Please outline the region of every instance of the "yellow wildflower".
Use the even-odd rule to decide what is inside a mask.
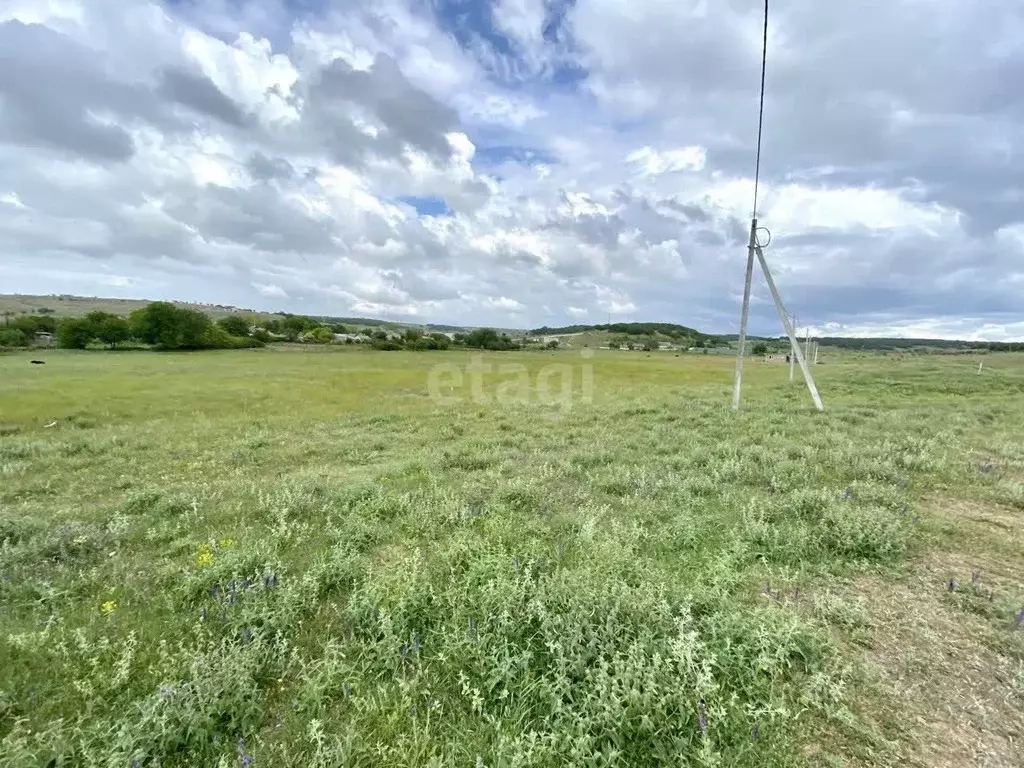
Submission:
[[[115,611],[117,607],[117,601],[109,600],[104,602],[101,606],[100,611],[102,615],[107,616],[111,615]]]
[[[196,564],[200,567],[205,567],[210,565],[213,563],[214,557],[212,552],[208,547],[204,546],[199,551],[196,558]]]
[[[220,548],[226,550],[231,549],[234,545],[233,539],[229,538],[222,538],[218,543]]]

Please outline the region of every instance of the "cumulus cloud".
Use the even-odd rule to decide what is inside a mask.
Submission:
[[[185,2],[90,0],[9,0],[0,7],[0,279],[6,290],[173,298],[327,314],[367,314],[441,322],[533,326],[616,319],[673,321],[726,333],[735,330],[752,199],[761,6],[753,0],[714,4],[700,0],[478,0],[352,0],[341,10],[276,0]],[[773,232],[768,257],[789,309],[820,332],[1009,338],[1024,334],[1018,311],[1024,292],[1024,95],[1024,12],[1012,0],[979,0],[970,6],[942,0],[923,16],[914,0],[874,1],[855,5],[787,4],[772,14],[759,222]],[[780,332],[766,289],[757,285],[752,320],[754,332]]]

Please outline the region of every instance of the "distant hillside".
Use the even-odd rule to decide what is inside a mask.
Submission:
[[[11,312],[17,314],[50,314],[60,317],[75,317],[82,316],[94,311],[103,311],[118,315],[126,315],[151,303],[147,300],[73,296],[67,295],[34,296],[24,295],[0,295],[0,312]],[[262,318],[272,318],[273,313],[248,310],[228,305],[221,305],[178,302],[171,302],[180,307],[197,309],[217,319],[233,314],[242,313],[249,314]]]
[[[80,317],[94,311],[101,311],[124,316],[150,304],[151,300],[55,295],[42,296],[26,295],[0,295],[0,313],[52,315],[58,317]],[[461,332],[474,330],[476,326],[462,326],[428,323],[402,322],[372,318],[319,315],[308,315],[315,319],[330,324],[341,324],[357,328],[381,327],[426,329],[430,332]],[[297,313],[257,311],[233,306],[182,302],[170,302],[180,307],[199,310],[217,319],[235,314],[244,314],[262,320],[292,316]],[[513,335],[522,335],[522,329],[511,329],[495,328],[495,330]]]
[[[981,350],[998,351],[1024,351],[1024,342],[995,342],[939,339],[891,338],[878,337],[874,338],[824,337],[816,339],[821,345],[854,350],[897,351],[919,349],[934,349],[952,351],[977,351]]]
[[[693,342],[711,343],[713,345],[724,343],[724,339],[710,335],[689,327],[670,323],[632,323],[620,323],[585,325],[576,325],[561,327],[552,327],[546,326],[528,331],[529,335],[552,336],[590,334],[597,333],[627,337],[656,336],[674,340],[688,339]]]

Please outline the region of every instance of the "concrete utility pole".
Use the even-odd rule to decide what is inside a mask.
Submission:
[[[786,331],[794,354],[817,410],[823,411],[824,407],[797,337],[788,312],[784,307],[761,247],[756,241],[757,221],[754,217],[751,224],[750,243],[748,247],[748,259],[741,319],[733,397],[733,408],[738,410],[740,402],[744,351],[749,313],[749,305],[753,266],[753,256],[756,256],[778,312]],[[807,332],[809,349],[809,328]]]
[[[762,251],[770,242],[763,245],[757,242],[757,210],[765,94],[765,75],[766,69],[769,25],[768,18],[768,4],[766,0],[765,5],[761,71],[760,106],[757,140],[757,155],[755,169],[753,203],[739,335],[732,405],[733,409],[739,409],[741,396],[742,376],[748,320],[754,259],[756,255],[780,317],[786,330],[791,346],[792,353],[796,358],[816,408],[820,411],[825,410],[805,359],[802,353],[788,312],[784,307]]]
[[[748,246],[748,256],[745,275],[744,291],[739,334],[732,406],[734,410],[739,408],[742,383],[742,377],[749,309],[756,241],[757,218],[752,218]]]
[[[795,354],[791,344],[791,348],[789,358],[789,380],[791,384],[794,380],[795,362]],[[792,322],[795,328],[797,324],[797,319],[794,314],[791,319]]]

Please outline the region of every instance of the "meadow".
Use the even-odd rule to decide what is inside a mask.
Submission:
[[[789,384],[787,366],[748,363],[742,411],[731,411],[732,358],[633,352],[486,353],[482,361],[521,368],[458,377],[471,352],[389,352],[281,347],[196,353],[38,351],[0,355],[0,766],[664,766],[1019,765],[1024,715],[1024,356],[973,357],[834,355],[813,370],[828,411],[816,414],[801,383]]]

